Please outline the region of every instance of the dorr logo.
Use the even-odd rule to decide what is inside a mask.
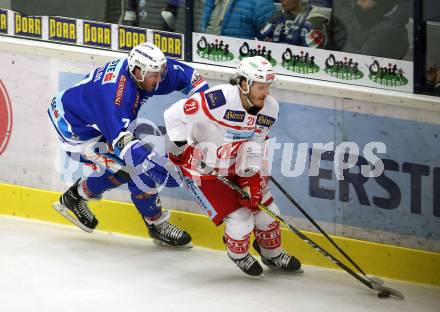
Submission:
[[[74,19],[54,17],[49,17],[48,20],[49,24],[49,28],[48,39],[56,41],[72,43],[76,43],[77,41],[76,20]]]
[[[209,43],[204,35],[197,43],[197,54],[202,58],[217,62],[223,62],[230,61],[234,59],[234,55],[229,51],[229,44],[224,44],[224,42],[217,39],[216,38],[215,43]]]
[[[7,12],[8,11],[0,9],[0,33],[4,33],[7,34],[8,30]]]
[[[369,79],[376,83],[386,86],[397,87],[403,86],[408,84],[408,80],[404,75],[404,71],[395,64],[389,63],[387,67],[385,66],[382,67],[376,59],[369,67]]]
[[[83,28],[83,41],[84,45],[91,46],[106,48],[111,48],[111,24],[84,21]]]
[[[42,18],[34,16],[25,16],[15,12],[14,20],[15,24],[14,30],[16,35],[37,38],[42,38]]]
[[[266,48],[265,46],[261,46],[259,43],[256,48],[250,48],[249,44],[245,41],[240,48],[239,51],[240,56],[239,59],[242,60],[243,58],[255,56],[261,56],[265,58],[270,62],[272,66],[276,66],[277,62],[276,61],[272,56],[272,51],[267,49]]]
[[[146,42],[146,30],[141,28],[136,28],[124,26],[119,25],[121,26],[118,26],[118,49],[121,50],[125,51],[129,51],[134,47],[142,43]]]
[[[160,48],[163,53],[168,57],[180,59],[183,59],[184,47],[184,39],[182,34],[177,33],[173,33],[158,31],[153,31],[153,41],[156,46]]]
[[[360,71],[358,67],[359,63],[355,61],[351,58],[344,57],[343,61],[338,61],[332,53],[327,59],[325,63],[326,66],[325,71],[326,73],[335,78],[345,80],[358,80],[363,78],[364,74]]]
[[[11,103],[7,92],[5,87],[2,81],[0,79],[0,156],[4,152],[8,144],[12,131],[12,124],[13,124]]]
[[[315,63],[315,57],[310,55],[308,52],[301,51],[300,54],[293,54],[291,49],[287,48],[285,52],[282,55],[282,66],[286,69],[293,72],[301,74],[312,74],[316,73],[320,71],[320,67]]]

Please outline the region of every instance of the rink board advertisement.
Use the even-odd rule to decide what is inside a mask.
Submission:
[[[421,110],[352,101],[338,98],[298,93],[275,89],[272,94],[281,102],[280,117],[271,135],[279,146],[274,152],[272,174],[283,186],[328,232],[333,234],[440,252],[440,114],[433,111],[426,112],[426,120],[412,120]],[[47,57],[17,53],[0,52],[0,64],[14,64],[3,67],[0,78],[9,96],[13,114],[12,130],[8,146],[0,157],[0,181],[42,189],[64,191],[71,182],[63,173],[56,170],[65,159],[60,150],[56,134],[47,117],[47,110],[53,97],[57,92],[78,82],[91,70],[101,64],[73,62],[54,57]],[[386,153],[374,153],[383,160],[385,170],[381,177],[365,178],[359,174],[359,166],[367,164],[369,158],[365,148],[370,142],[382,142],[386,147]],[[176,92],[169,95],[151,98],[141,109],[140,116],[147,118],[159,125],[163,125],[163,111],[183,95]],[[352,142],[359,147],[359,159],[344,174],[345,180],[337,180],[334,164],[338,156],[337,147],[345,142]],[[187,191],[173,189],[163,191],[163,198],[172,198],[172,208],[202,213],[195,205]],[[283,214],[303,225],[303,219],[295,208],[273,186],[272,190]],[[309,169],[313,151],[321,149],[327,145],[320,157],[316,176],[310,176]],[[109,198],[130,201],[128,192],[122,191],[121,196],[109,192]],[[286,157],[289,153],[292,159],[286,163]]]
[[[197,62],[230,67],[236,67],[241,59],[249,56],[260,55],[266,58],[274,67],[277,73],[293,76],[365,86],[413,93],[413,66],[411,62],[354,54],[282,44],[212,35],[200,33],[193,33],[193,61]]]
[[[167,57],[178,59],[184,59],[184,34],[159,31],[148,29],[108,23],[97,22],[65,17],[47,16],[27,16],[11,10],[6,10],[0,9],[0,34],[62,43],[117,51],[129,52],[134,46],[144,42],[153,42],[164,52]]]

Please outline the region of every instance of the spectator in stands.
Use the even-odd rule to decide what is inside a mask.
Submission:
[[[259,31],[265,24],[270,16],[274,13],[276,9],[273,0],[206,0],[203,15],[201,19],[200,31],[204,33],[242,38],[247,39],[252,39],[256,38]]]
[[[435,94],[440,96],[440,70],[435,64],[428,69],[426,76],[426,83],[427,91]]]
[[[165,8],[161,11],[161,15],[163,22],[163,30],[170,31],[175,31],[177,18],[178,8],[181,2],[181,0],[168,0]]]
[[[407,52],[409,47],[408,34],[406,26],[409,20],[409,8],[408,1],[398,0],[334,0],[331,23],[330,27],[331,31],[329,49],[346,52],[397,59],[402,59]]]
[[[148,28],[147,7],[146,0],[122,0],[120,5],[122,8],[121,17],[120,15],[119,23],[124,25],[141,27]],[[175,31],[178,8],[180,4],[181,0],[167,0],[165,8],[161,11],[162,25],[162,30],[171,31]]]
[[[282,10],[274,14],[260,31],[258,35],[259,40],[290,44],[300,46],[322,48],[326,45],[327,37],[327,27],[330,16],[330,10],[312,5],[312,0],[280,0]]]

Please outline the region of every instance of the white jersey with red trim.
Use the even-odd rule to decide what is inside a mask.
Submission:
[[[264,106],[256,116],[245,111],[240,101],[240,91],[238,86],[224,84],[209,89],[205,92],[198,93],[186,100],[180,100],[167,109],[164,114],[165,123],[168,135],[171,141],[185,141],[203,150],[203,160],[209,167],[229,170],[236,167],[236,172],[245,169],[261,170],[265,139],[278,117],[279,104],[270,94],[265,98]],[[191,174],[197,174],[193,170],[189,170]]]

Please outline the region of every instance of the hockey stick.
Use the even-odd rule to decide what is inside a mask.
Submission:
[[[305,216],[334,247],[351,263],[364,277],[377,284],[384,284],[383,280],[377,277],[371,276],[367,276],[366,274],[343,250],[314,220],[295,200],[278,182],[278,181],[270,175],[270,179],[286,197],[301,213]]]
[[[381,298],[386,298],[390,296],[393,296],[399,299],[404,300],[404,295],[399,291],[395,289],[381,285],[369,279],[367,279],[355,272],[350,268],[312,240],[300,231],[293,226],[288,223],[280,216],[272,211],[262,204],[258,204],[258,208],[263,211],[276,220],[285,225],[288,229],[323,255],[352,276],[369,288],[373,290],[378,291],[377,295]],[[248,194],[239,187],[225,177],[218,175],[215,171],[210,173],[226,185],[240,194],[243,198],[249,198]]]

